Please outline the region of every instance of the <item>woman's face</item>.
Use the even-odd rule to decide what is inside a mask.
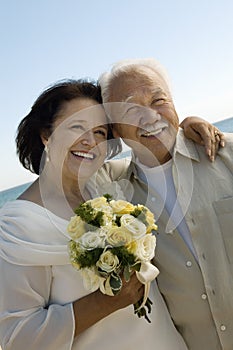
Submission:
[[[87,98],[78,98],[65,102],[56,119],[53,125],[53,132],[48,141],[49,157],[51,162],[57,171],[61,171],[63,180],[67,181],[81,179],[87,179],[97,171],[102,165],[106,157],[107,149],[107,133],[108,133],[106,117],[103,107],[94,100]]]

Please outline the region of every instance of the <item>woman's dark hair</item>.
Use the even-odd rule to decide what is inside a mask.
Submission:
[[[56,83],[44,91],[38,98],[33,105],[30,112],[19,124],[16,137],[16,142],[17,152],[20,161],[24,167],[34,173],[39,174],[41,160],[44,149],[44,144],[42,143],[41,136],[42,132],[43,132],[51,136],[53,124],[64,103],[76,98],[89,98],[94,100],[101,104],[102,102],[100,86],[97,83],[84,80],[75,80],[64,80]],[[121,150],[121,144],[119,140],[113,140],[111,125],[108,124],[108,151],[108,158],[111,158],[118,154]]]

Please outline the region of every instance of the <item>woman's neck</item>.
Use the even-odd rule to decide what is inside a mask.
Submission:
[[[65,219],[70,219],[70,217],[74,215],[74,209],[78,207],[79,204],[91,198],[86,186],[86,181],[80,181],[64,178],[59,177],[47,171],[43,171],[39,177],[19,198],[20,199],[31,201],[47,209],[57,215]]]

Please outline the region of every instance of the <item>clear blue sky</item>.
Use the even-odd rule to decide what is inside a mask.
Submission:
[[[32,104],[42,90],[51,83],[63,78],[96,77],[116,61],[124,58],[147,57],[155,57],[167,68],[172,82],[174,100],[181,120],[188,115],[199,115],[212,122],[233,116],[233,4],[232,0],[177,0],[111,0],[0,0],[1,9],[0,18],[1,66],[1,126],[0,130],[1,160],[0,190],[30,181],[34,178],[19,165],[15,153],[14,137],[18,123],[28,112]]]

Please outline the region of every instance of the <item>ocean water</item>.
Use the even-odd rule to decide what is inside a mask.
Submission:
[[[216,125],[219,129],[220,130],[224,132],[228,132],[232,133],[233,131],[233,117],[231,118],[230,118],[214,123],[214,125]]]
[[[11,188],[8,189],[0,192],[0,207],[2,207],[2,206],[5,202],[10,201],[15,199],[30,186],[31,183],[27,183],[25,184]]]
[[[5,202],[10,201],[16,199],[28,186],[29,188],[30,183],[27,183],[22,185],[11,188],[8,189],[0,192],[0,208]],[[232,132],[233,134],[233,117],[214,123],[221,131],[226,132]],[[129,155],[129,152],[124,152],[117,157],[120,158],[125,157]]]

